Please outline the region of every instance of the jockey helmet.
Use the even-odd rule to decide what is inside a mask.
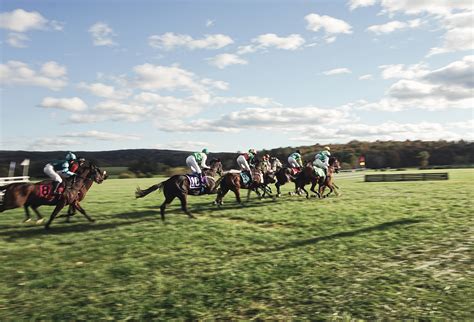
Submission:
[[[300,150],[296,150],[296,153],[301,154],[301,151]]]
[[[325,146],[324,149],[325,150],[330,151],[330,147],[329,146]]]
[[[66,156],[66,159],[67,161],[76,160],[76,158],[75,154],[71,153],[73,152],[68,152]]]
[[[249,149],[249,151],[248,152],[255,155],[256,153],[257,155],[257,151],[254,149]]]
[[[208,154],[208,149],[206,148],[205,147],[202,151],[202,153]]]

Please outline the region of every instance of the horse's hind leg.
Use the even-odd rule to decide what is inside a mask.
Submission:
[[[25,218],[23,222],[26,223],[31,221],[31,217],[29,211],[29,207],[28,205],[24,205],[25,214]]]
[[[37,206],[31,206],[31,207],[35,213],[37,218],[36,223],[37,224],[42,224],[44,220],[44,219],[40,213],[39,212],[37,208],[39,207]]]
[[[64,207],[66,204],[65,202],[61,202],[57,204],[50,217],[48,221],[45,226],[45,229],[49,229],[49,228],[51,224],[54,219],[58,214]]]
[[[196,219],[196,217],[192,215],[189,211],[187,207],[187,195],[185,194],[181,194],[177,196],[181,203],[181,207],[182,209],[190,218],[195,219]]]
[[[174,200],[175,196],[165,196],[166,199],[160,207],[160,213],[162,221],[166,220],[165,219],[165,210],[168,205]]]

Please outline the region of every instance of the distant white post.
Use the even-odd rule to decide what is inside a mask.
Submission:
[[[30,163],[30,159],[26,159],[21,162],[21,166],[23,166],[23,176],[28,176],[29,167]]]
[[[14,175],[15,168],[16,166],[16,162],[12,161],[10,163],[9,173],[8,171],[8,177],[13,177]]]

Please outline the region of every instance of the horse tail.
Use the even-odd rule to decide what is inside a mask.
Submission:
[[[156,184],[144,190],[141,190],[138,186],[135,193],[135,197],[137,198],[141,198],[144,197],[150,193],[154,191],[158,190],[162,188],[164,182],[158,184]]]
[[[221,176],[215,183],[215,186],[216,188],[219,187],[222,181],[225,177],[225,175]]]

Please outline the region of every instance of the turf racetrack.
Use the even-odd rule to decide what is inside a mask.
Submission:
[[[285,196],[276,201],[252,199],[245,207],[236,206],[234,194],[228,194],[221,209],[211,206],[214,196],[190,197],[190,211],[199,218],[193,221],[180,211],[177,200],[169,207],[166,224],[160,221],[158,208],[163,200],[163,194],[153,193],[143,199],[134,199],[135,186],[146,188],[159,179],[112,179],[93,187],[82,205],[97,222],[90,224],[79,213],[68,225],[63,218],[55,220],[49,232],[33,223],[22,224],[23,209],[11,210],[0,214],[0,320],[37,319],[95,320],[102,319],[341,319],[445,319],[468,320],[474,316],[474,227],[473,213],[474,187],[474,170],[452,170],[448,181],[380,183],[363,183],[361,177],[342,174],[335,177],[343,195],[322,200]],[[49,217],[52,207],[41,207],[40,211]],[[284,185],[286,193],[292,187]]]

